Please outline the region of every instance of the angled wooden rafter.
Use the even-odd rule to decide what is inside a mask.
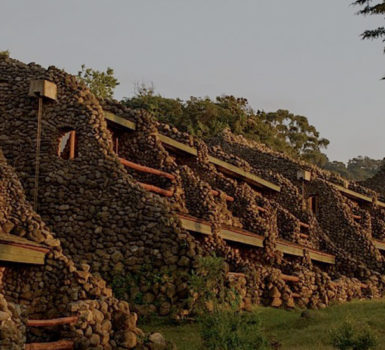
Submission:
[[[280,192],[280,186],[274,184],[252,173],[246,171],[234,165],[224,161],[212,156],[209,156],[209,161],[217,167],[221,171],[227,174],[241,179],[250,184],[254,185],[258,187]],[[158,136],[160,140],[166,147],[174,149],[188,154],[195,157],[198,155],[197,149],[181,142],[175,140],[165,135],[159,134]],[[107,120],[130,130],[135,130],[136,127],[135,123],[126,119],[109,112],[104,112],[104,115]]]

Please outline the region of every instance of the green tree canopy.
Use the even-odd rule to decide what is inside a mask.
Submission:
[[[10,54],[9,50],[3,50],[5,51],[0,51],[0,56],[1,56],[5,57],[3,56],[8,57],[10,56]]]
[[[117,79],[114,76],[114,71],[112,68],[108,67],[105,72],[96,70],[91,68],[88,68],[83,64],[80,71],[78,73],[78,78],[84,82],[89,88],[92,93],[97,97],[103,99],[109,99],[113,97],[114,90],[119,83]]]
[[[325,166],[326,169],[334,172],[339,174],[344,177],[352,180],[361,181],[368,179],[375,175],[380,168],[383,163],[383,160],[376,160],[366,156],[359,156],[349,160],[347,164],[338,161],[328,162]]]
[[[381,0],[356,0],[353,4],[361,7],[358,14],[367,15],[385,15],[385,0],[379,1]],[[362,39],[370,39],[385,38],[385,28],[382,26],[371,30],[367,30],[362,33]],[[385,41],[385,39],[382,40]]]
[[[123,103],[132,108],[142,108],[151,112],[161,121],[173,125],[182,131],[186,131],[193,135],[206,139],[216,136],[227,127],[235,134],[242,135],[248,139],[263,143],[277,151],[284,152],[294,157],[300,158],[316,164],[322,166],[327,162],[327,156],[320,151],[326,148],[329,143],[327,139],[321,138],[315,127],[310,125],[306,117],[293,114],[286,110],[279,110],[275,112],[254,111],[248,103],[247,99],[230,96],[221,96],[213,100],[207,97],[190,97],[186,102],[179,99],[165,98],[155,93],[152,87],[139,86],[134,97],[124,99]]]

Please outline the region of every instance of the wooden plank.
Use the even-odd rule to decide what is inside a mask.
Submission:
[[[35,249],[30,249],[29,247],[25,247],[4,243],[0,243],[0,261],[33,264],[44,265],[46,252]]]
[[[169,190],[165,190],[156,186],[149,184],[138,182],[140,186],[148,191],[162,195],[166,197],[172,197],[174,194],[174,192]]]
[[[198,152],[197,151],[194,147],[189,146],[185,144],[175,140],[167,136],[160,134],[158,136],[161,142],[169,147],[177,149],[194,156],[197,156]]]
[[[299,222],[300,227],[302,227],[306,229],[309,229],[310,225],[309,227],[309,224],[303,222]]]
[[[304,248],[303,247],[286,241],[280,240],[278,240],[276,246],[277,250],[280,251],[285,254],[289,254],[290,255],[303,257],[304,255],[303,250]]]
[[[331,255],[332,254],[325,253],[321,251],[310,249],[308,249],[310,258],[313,260],[325,263],[331,264],[335,264],[335,256]]]
[[[182,215],[178,215],[179,219],[181,220],[182,226],[184,229],[195,232],[207,235],[211,235],[212,234],[211,227],[209,224],[198,221]]]
[[[108,112],[104,111],[104,115],[105,119],[125,127],[131,130],[135,130],[136,128],[136,124],[133,122],[122,117],[120,117],[110,112]]]
[[[378,240],[374,239],[373,238],[374,245],[375,245],[377,249],[381,250],[385,250],[385,242],[383,241]]]
[[[48,319],[36,320],[32,319],[27,321],[26,325],[29,327],[49,327],[61,325],[72,324],[77,322],[79,317],[75,316],[68,316],[70,317],[65,317],[53,319]]]
[[[233,202],[234,200],[234,198],[233,197],[226,194],[224,194],[224,197],[226,200],[227,201]],[[213,195],[214,196],[218,196],[220,195],[220,191],[219,191],[212,189],[211,192]]]
[[[342,186],[329,182],[329,184],[330,184],[342,193],[349,197],[353,199],[367,202],[371,203],[373,202],[373,198],[366,195],[361,194],[352,190],[346,188]]]
[[[296,283],[299,282],[299,277],[297,276],[288,275],[284,274],[281,274],[281,279],[285,281],[288,281]]]
[[[385,208],[385,203],[380,201],[376,201],[376,204],[381,207],[384,208]]]
[[[280,192],[280,186],[274,184],[240,168],[217,158],[209,155],[209,161],[215,165],[224,172],[237,177],[241,177],[243,179],[247,182],[262,188],[267,188],[275,191]],[[159,134],[158,136],[160,140],[165,146],[182,151],[196,157],[198,153],[196,148],[187,145],[181,142],[175,140],[165,135]],[[110,121],[118,124],[131,130],[135,130],[136,126],[135,123],[113,114],[109,112],[104,112],[105,118]]]
[[[77,131],[73,130],[71,132],[70,130],[69,143],[70,147],[69,154],[69,159],[73,160],[75,158],[76,148],[76,132]]]
[[[141,172],[147,173],[163,177],[173,180],[175,179],[175,176],[169,173],[156,169],[141,165],[127,160],[123,158],[119,158],[120,162],[125,166],[135,170]]]
[[[256,175],[246,171],[236,166],[221,160],[213,156],[209,156],[209,160],[212,164],[216,165],[219,169],[225,173],[241,178],[247,182],[260,187],[264,187],[272,190],[278,192],[282,191],[280,187]]]
[[[74,342],[69,340],[58,340],[60,341],[45,343],[33,343],[25,344],[24,350],[73,350],[74,348]]]
[[[331,264],[335,264],[335,258],[333,255],[312,249],[295,244],[281,239],[277,241],[276,249],[285,254],[303,257],[305,248],[308,251],[311,259],[313,260]],[[225,240],[250,245],[256,247],[263,248],[263,237],[248,231],[237,228],[222,226],[220,233],[221,237]],[[182,214],[177,215],[181,221],[183,229],[207,235],[212,235],[211,227],[209,223],[199,219]]]
[[[263,247],[263,237],[250,233],[248,233],[250,234],[242,233],[233,229],[223,228],[222,227],[220,233],[222,238],[229,241],[246,244],[257,247]]]

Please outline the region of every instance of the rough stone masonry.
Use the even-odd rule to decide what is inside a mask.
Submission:
[[[54,67],[46,69],[33,63],[25,64],[10,58],[0,57],[0,207],[0,232],[26,239],[49,248],[44,266],[1,264],[0,343],[19,350],[26,341],[51,340],[53,334],[37,332],[26,327],[26,320],[78,315],[78,322],[57,331],[56,337],[74,340],[78,349],[124,349],[144,347],[140,339],[143,334],[136,326],[136,314],[187,315],[193,307],[189,280],[200,256],[215,254],[225,259],[230,283],[234,285],[242,299],[242,307],[249,310],[253,304],[289,307],[324,307],[332,301],[344,302],[353,298],[380,297],[385,289],[384,258],[377,242],[385,238],[384,210],[378,203],[382,187],[377,180],[375,186],[350,183],[340,177],[273,151],[264,146],[234,135],[227,131],[206,142],[158,122],[146,111],[133,111],[115,101],[100,101],[76,78]],[[30,81],[43,78],[57,85],[57,101],[44,101],[43,114],[38,203],[36,213],[31,206],[34,190],[38,101],[28,95]],[[213,164],[213,158],[278,185],[279,193],[260,187]],[[172,175],[167,178],[125,167],[119,158]],[[180,218],[208,226],[212,235],[204,235],[185,226]],[[135,124],[134,130],[105,119],[106,111]],[[311,258],[314,250],[335,257],[335,264],[324,263]],[[70,131],[76,132],[74,156],[69,159],[67,137]],[[244,243],[244,236],[262,238],[263,244],[259,247]],[[165,145],[164,136],[181,144],[180,149]],[[302,253],[294,255],[281,250],[282,243]],[[129,284],[122,293],[117,293],[116,284]],[[297,175],[305,171],[312,175],[307,181]],[[226,228],[235,238],[226,238],[222,233]],[[371,202],[360,200],[358,195],[373,198]],[[197,153],[182,152],[183,145]]]

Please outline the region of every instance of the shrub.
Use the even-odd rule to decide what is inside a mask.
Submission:
[[[189,281],[189,285],[194,295],[194,311],[199,314],[214,310],[221,309],[226,306],[235,309],[239,308],[240,300],[237,291],[228,287],[226,281],[226,273],[225,262],[223,258],[214,255],[210,256],[200,257],[197,262],[197,268],[193,271]]]
[[[331,331],[331,344],[336,348],[342,350],[364,350],[375,349],[377,346],[377,342],[376,338],[369,328],[355,325],[350,321],[345,321],[340,327],[335,329]]]
[[[202,338],[204,349],[213,350],[255,350],[268,349],[268,343],[263,334],[261,328],[261,323],[259,317],[255,314],[249,314],[230,311],[217,311],[203,315],[198,319],[201,338]]]

